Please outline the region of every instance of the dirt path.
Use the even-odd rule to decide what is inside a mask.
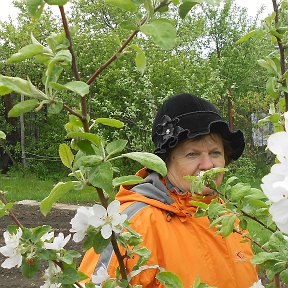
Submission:
[[[24,226],[29,227],[33,227],[41,225],[51,225],[54,229],[57,234],[61,231],[65,235],[69,234],[69,230],[71,227],[69,222],[75,214],[76,210],[78,206],[57,205],[47,217],[45,217],[40,213],[39,209],[39,205],[36,203],[30,203],[28,204],[22,204],[16,205],[13,211]],[[23,277],[19,268],[6,269],[0,268],[0,288],[9,288],[40,287],[44,283],[39,274],[35,279],[26,279]],[[11,217],[4,217],[0,219],[0,246],[4,245],[3,233],[8,225],[14,224],[10,218]],[[80,251],[81,246],[76,244],[71,240],[67,245],[67,248],[76,250]],[[0,263],[2,263],[5,259],[1,253],[0,256]],[[68,244],[71,243],[70,246]]]

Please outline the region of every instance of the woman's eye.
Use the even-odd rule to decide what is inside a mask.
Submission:
[[[217,156],[221,156],[222,154],[222,152],[220,151],[214,151],[213,150],[212,155]]]
[[[187,154],[186,157],[191,158],[196,158],[198,155],[198,153],[191,152]]]

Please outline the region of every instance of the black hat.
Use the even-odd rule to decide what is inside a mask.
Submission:
[[[187,139],[191,139],[201,135],[206,135],[212,133],[219,133],[224,139],[230,143],[231,150],[231,159],[234,160],[238,159],[244,151],[245,145],[243,133],[239,130],[235,131],[230,131],[228,123],[224,121],[216,107],[208,101],[199,97],[189,94],[180,94],[169,98],[165,101],[158,111],[154,120],[152,131],[152,139],[156,147],[154,153],[160,157],[165,155],[181,141]]]

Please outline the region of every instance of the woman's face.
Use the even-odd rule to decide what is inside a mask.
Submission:
[[[168,173],[167,175],[170,182],[176,187],[183,191],[189,191],[190,183],[182,178],[185,176],[196,176],[202,171],[208,170],[212,168],[219,167],[223,168],[225,165],[223,140],[218,134],[209,134],[197,139],[189,139],[180,143],[172,150],[167,163]],[[207,187],[203,187],[202,195],[208,195],[214,191]],[[223,175],[221,172],[216,179],[216,184],[220,185],[223,179]]]

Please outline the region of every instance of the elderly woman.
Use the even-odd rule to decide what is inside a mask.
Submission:
[[[189,94],[180,94],[167,99],[160,108],[155,118],[152,131],[152,139],[156,147],[155,154],[161,157],[166,162],[168,170],[167,176],[163,178],[153,171],[148,171],[144,168],[137,173],[146,181],[133,187],[122,187],[115,198],[120,201],[123,212],[127,214],[132,228],[143,236],[143,245],[151,251],[151,256],[148,264],[153,265],[157,264],[161,267],[178,275],[183,282],[185,287],[191,287],[197,277],[207,284],[221,288],[247,288],[257,281],[257,271],[250,261],[253,254],[249,243],[243,243],[240,234],[233,233],[225,238],[215,233],[215,229],[209,228],[209,221],[207,217],[193,218],[196,208],[190,202],[196,198],[189,191],[190,184],[183,177],[189,175],[198,175],[200,171],[205,171],[214,167],[223,167],[232,161],[238,159],[243,152],[245,144],[243,135],[241,131],[232,132],[225,121],[223,121],[217,109],[210,102]],[[114,276],[118,263],[110,245],[101,255],[97,255],[92,249],[87,252],[79,269],[88,275],[95,274],[102,265],[108,267],[109,275]],[[139,284],[143,287],[163,287],[155,277],[159,271],[155,269],[147,269],[133,278],[132,284]],[[217,192],[205,186],[202,191],[196,192],[203,195],[200,201],[208,203],[217,196]],[[135,259],[124,259],[128,274],[135,264]],[[217,183],[221,185],[223,174],[216,178]]]

